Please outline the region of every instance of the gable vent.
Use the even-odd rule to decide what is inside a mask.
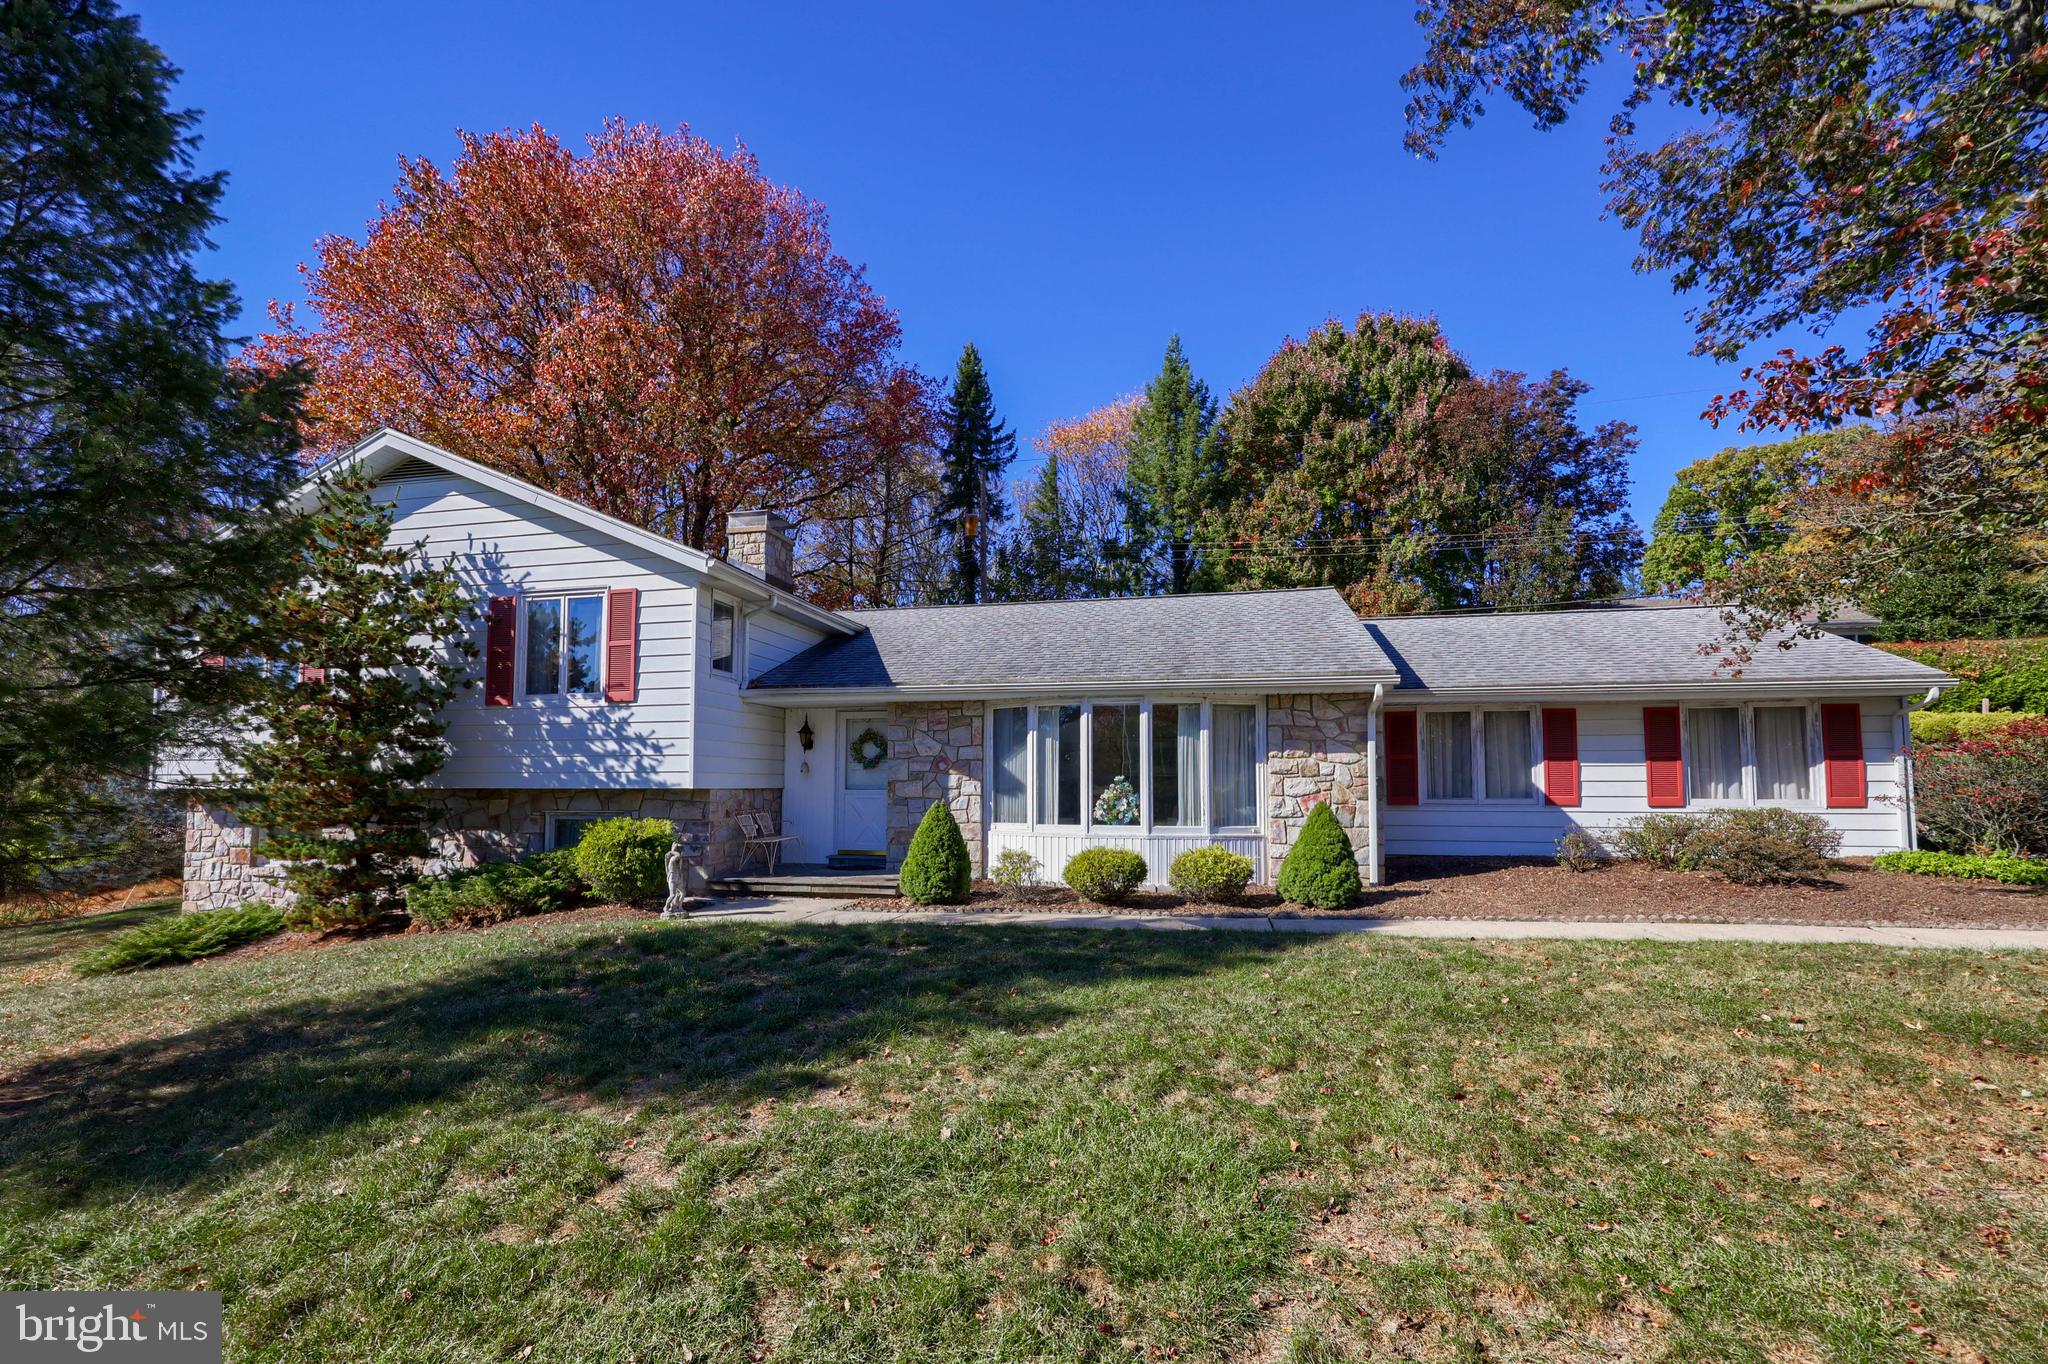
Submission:
[[[430,478],[447,477],[446,471],[417,458],[409,458],[383,473],[379,479],[379,483],[402,482]]]

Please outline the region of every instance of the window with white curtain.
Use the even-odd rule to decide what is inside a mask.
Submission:
[[[1484,789],[1489,800],[1524,800],[1534,798],[1535,788],[1531,773],[1533,754],[1532,717],[1527,711],[1488,711],[1483,714],[1483,761],[1485,777]]]
[[[1810,800],[1810,764],[1807,709],[1803,706],[1759,706],[1753,711],[1758,801],[1774,803],[1802,803]]]
[[[1743,762],[1741,738],[1741,713],[1738,707],[1699,707],[1686,711],[1684,762],[1689,799],[1707,801],[1740,801],[1743,796]]]
[[[1424,714],[1423,737],[1427,796],[1432,799],[1470,799],[1473,795],[1472,713],[1463,711],[1429,711]]]
[[[1005,707],[994,711],[991,724],[994,779],[992,818],[996,823],[1023,824],[1028,822],[1029,710],[1025,707]]]
[[[1256,782],[1258,766],[1257,712],[1254,706],[1217,704],[1211,706],[1213,731],[1211,800],[1215,824],[1220,827],[1249,827],[1258,824]]]
[[[1157,703],[1151,709],[1151,740],[1152,820],[1156,826],[1195,828],[1202,825],[1200,757],[1200,705]]]
[[[1076,703],[1062,706],[1038,708],[1040,741],[1039,776],[1040,791],[1039,823],[1046,825],[1079,825],[1081,821],[1081,779],[1082,707]]]
[[[1109,704],[1098,702],[1090,708],[1091,723],[1090,804],[1092,823],[1104,825],[1135,825],[1141,823],[1140,786],[1140,707],[1135,704]]]

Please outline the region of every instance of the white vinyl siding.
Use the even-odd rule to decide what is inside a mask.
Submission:
[[[781,786],[783,713],[739,700],[737,677],[721,676],[717,687],[700,684],[711,593],[699,590],[699,574],[682,563],[460,476],[438,471],[380,483],[376,495],[395,504],[394,545],[422,544],[430,559],[453,564],[473,607],[474,671],[480,684],[460,694],[445,711],[449,760],[430,785],[445,789],[671,789]],[[633,703],[607,704],[600,691],[582,695],[528,694],[528,604],[535,600],[598,596],[618,587],[638,589],[637,686]],[[487,599],[506,594],[520,599],[515,704],[486,707],[481,684]],[[740,660],[751,660],[753,676],[823,637],[815,627],[755,607],[741,628]],[[206,781],[217,766],[211,755],[193,754],[162,766],[160,779]],[[603,648],[597,662],[601,689]]]
[[[1644,705],[1672,704],[1655,700],[1588,704],[1532,698],[1530,706],[1565,705],[1577,711],[1582,797],[1580,806],[1562,809],[1540,800],[1488,805],[1483,819],[1462,817],[1456,804],[1385,806],[1381,813],[1386,851],[1392,856],[1492,856],[1549,857],[1563,832],[1581,826],[1596,835],[1648,812],[1642,722]],[[1802,801],[1759,798],[1758,803],[1787,805],[1818,812],[1843,835],[1843,856],[1866,857],[1907,846],[1901,798],[1901,708],[1897,696],[1854,697],[1861,709],[1869,800],[1862,809],[1824,809],[1818,769],[1809,768],[1809,797]],[[1812,705],[1795,708],[1815,722]],[[1757,703],[1757,711],[1784,703]]]

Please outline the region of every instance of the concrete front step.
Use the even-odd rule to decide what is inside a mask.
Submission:
[[[876,872],[849,872],[820,868],[778,871],[775,875],[744,873],[710,881],[709,892],[714,895],[821,897],[845,900],[879,896],[895,896],[898,892],[898,878],[892,874]]]

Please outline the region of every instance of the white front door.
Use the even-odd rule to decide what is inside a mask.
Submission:
[[[887,716],[878,713],[843,713],[839,720],[839,766],[841,777],[837,799],[837,841],[839,852],[885,855],[888,847],[887,815],[888,799]]]

